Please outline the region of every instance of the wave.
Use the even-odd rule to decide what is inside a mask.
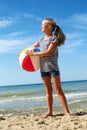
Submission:
[[[41,95],[45,95],[45,90],[41,90],[37,91],[26,92],[12,93],[0,94],[0,98],[6,98],[17,97],[21,97],[32,96]],[[79,96],[83,95],[87,95],[87,93],[83,92],[85,93],[75,93],[71,90],[64,90],[64,92],[68,98],[69,96],[73,97],[79,95],[77,96],[81,95]],[[54,94],[56,95],[55,91]]]
[[[70,104],[74,104],[77,103],[75,104],[79,103],[77,104],[83,103],[87,103],[87,99],[85,100],[75,100],[68,103]]]
[[[22,98],[24,97],[16,98],[12,98],[8,99],[0,100],[0,103],[10,102],[17,101],[28,100],[26,101],[33,100],[40,100],[38,101],[45,99],[45,96],[40,96],[42,97],[26,97]]]
[[[29,96],[39,94],[44,94],[46,92],[43,90],[40,90],[38,91],[25,92],[15,93],[10,93],[2,94],[1,93],[0,98],[3,98],[14,97],[27,96]]]
[[[41,96],[34,95],[36,94],[34,92],[33,95],[31,94],[33,96],[28,95],[31,93],[25,93],[25,97],[23,93],[22,93],[24,97],[20,96],[17,96],[22,94],[19,94],[17,95],[13,94],[10,96],[8,97],[10,98],[2,98],[0,101],[0,103],[4,103],[18,101],[34,101],[32,100],[37,101],[44,101],[46,97],[45,95]],[[79,99],[82,98],[86,98],[87,97],[87,93],[66,93],[65,95],[67,99],[71,99],[71,100],[75,99],[75,100],[79,98]],[[57,94],[55,94],[54,93],[53,98],[58,98]]]
[[[87,97],[87,93],[69,93],[71,94],[66,94],[66,97],[69,98],[76,98]]]

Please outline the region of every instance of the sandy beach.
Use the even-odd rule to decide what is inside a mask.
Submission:
[[[47,112],[47,106],[45,98],[45,92],[43,88],[43,84],[22,85],[8,86],[4,86],[0,87],[0,130],[87,130],[87,80],[85,81],[80,81],[66,82],[61,85],[63,85],[63,89],[66,95],[70,112],[74,114],[74,118],[70,118],[61,113],[63,113],[64,112],[62,107],[57,97],[54,92],[54,96],[53,113],[55,115],[44,119],[41,114],[45,114],[43,113]]]
[[[4,116],[0,117],[0,130],[87,130],[87,113],[85,112],[79,112],[81,113],[76,113],[74,117],[70,118],[62,114],[54,114],[54,116],[46,118],[40,117],[42,116],[37,114],[23,115],[16,115]]]

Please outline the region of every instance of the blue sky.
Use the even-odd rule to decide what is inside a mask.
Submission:
[[[60,47],[59,48],[59,66],[61,74],[61,81],[82,80],[87,79],[87,2],[86,0],[82,1],[76,0],[52,0],[54,1],[48,0],[0,0],[0,86],[5,85],[25,84],[38,83],[42,83],[39,70],[35,72],[29,72],[22,70],[18,62],[18,54],[22,49],[31,45],[35,42],[41,37],[44,35],[41,31],[41,22],[43,18],[48,17],[55,19],[56,23],[61,27],[64,32],[66,36],[66,41],[64,46]]]

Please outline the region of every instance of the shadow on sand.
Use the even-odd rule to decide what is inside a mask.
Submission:
[[[87,115],[87,112],[81,111],[79,112],[73,113],[74,116],[82,116]],[[58,116],[63,116],[65,115],[61,113],[59,114],[54,114],[53,117]]]

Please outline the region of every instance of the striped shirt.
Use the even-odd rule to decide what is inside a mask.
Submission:
[[[53,53],[48,56],[41,56],[40,59],[40,66],[41,72],[46,72],[55,71],[59,71],[58,66],[58,49],[57,46]],[[56,42],[57,44],[58,40],[56,36],[52,36],[50,39],[46,40],[43,38],[39,41],[40,51],[44,51],[47,50],[51,42],[52,44]]]

